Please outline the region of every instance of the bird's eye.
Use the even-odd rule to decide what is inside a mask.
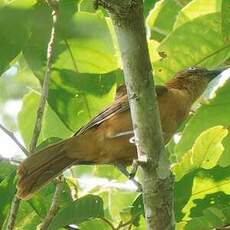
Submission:
[[[196,67],[190,67],[189,66],[188,71],[193,71],[197,69]]]

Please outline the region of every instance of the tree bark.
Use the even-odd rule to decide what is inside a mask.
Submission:
[[[134,131],[135,139],[138,155],[138,160],[141,164],[143,193],[143,198],[145,211],[146,229],[151,230],[155,229],[159,230],[170,229],[174,229],[175,222],[174,217],[173,192],[173,180],[168,163],[161,130],[159,112],[154,86],[154,82],[152,72],[146,37],[145,25],[143,13],[143,0],[98,0],[97,4],[102,6],[109,11],[116,33],[119,45],[127,89]]]

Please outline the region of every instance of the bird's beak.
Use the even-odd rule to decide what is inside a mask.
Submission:
[[[216,77],[226,69],[228,68],[220,68],[222,69],[209,70],[206,72],[205,77],[210,81],[214,79]]]

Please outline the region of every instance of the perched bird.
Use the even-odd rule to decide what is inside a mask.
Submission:
[[[126,165],[132,163],[133,159],[137,158],[136,148],[134,144],[130,143],[130,139],[133,135],[131,118],[130,114],[128,101],[125,86],[118,88],[118,92],[114,102],[85,125],[72,137],[50,146],[42,150],[37,152],[30,156],[21,163],[18,169],[18,173],[19,179],[17,187],[17,196],[22,199],[28,199],[38,190],[52,179],[61,173],[65,169],[76,164],[122,164]],[[164,141],[167,143],[188,115],[192,105],[205,90],[209,82],[221,72],[220,70],[208,70],[204,68],[192,67],[177,73],[174,78],[168,81],[165,86],[156,86],[156,91],[159,108]]]

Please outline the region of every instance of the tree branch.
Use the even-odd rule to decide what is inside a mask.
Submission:
[[[62,190],[62,184],[63,180],[62,176],[61,176],[56,179],[55,180],[56,184],[55,191],[53,196],[51,205],[49,210],[41,225],[39,227],[40,230],[44,230],[47,229],[52,220],[57,213],[59,208],[59,201]]]
[[[9,215],[9,217],[6,229],[9,230],[13,230],[14,228],[15,223],[17,215],[17,213],[19,209],[20,203],[20,199],[17,198],[17,196],[14,196],[11,207]]]
[[[168,163],[162,135],[158,105],[154,88],[154,84],[151,65],[147,45],[144,19],[143,12],[143,0],[97,0],[98,5],[105,7],[109,12],[115,29],[119,44],[127,89],[135,138],[135,143],[137,147],[138,157],[138,162],[145,162],[141,164],[143,192],[143,198],[145,211],[146,227],[148,230],[157,229],[174,229],[173,196],[173,182]]]
[[[0,124],[0,129],[8,135],[18,146],[28,157],[29,152],[28,154],[28,152],[24,146],[20,143],[14,135],[15,134],[4,127],[4,126]]]
[[[21,162],[21,161],[14,158],[6,158],[2,156],[1,155],[0,153],[0,161],[3,161],[15,164],[16,165],[20,164]]]
[[[53,22],[51,34],[49,44],[48,42],[47,55],[47,69],[43,85],[42,97],[41,98],[39,107],[37,112],[37,116],[38,118],[41,110],[43,115],[44,112],[45,104],[48,98],[48,88],[49,80],[51,73],[52,61],[54,54],[55,43],[56,37],[57,22],[59,13],[58,6],[58,0],[46,0],[46,1],[52,10],[52,18]],[[55,190],[50,208],[46,216],[40,226],[40,229],[43,230],[47,229],[52,220],[57,213],[58,211],[59,205],[59,201],[62,189],[62,175],[54,180],[56,184]],[[33,150],[36,146],[37,141],[40,133],[40,130],[39,133],[34,132],[34,137],[35,143],[31,142],[31,149]],[[41,129],[42,117],[41,119],[37,119],[36,127]],[[35,146],[32,145],[35,144]]]
[[[48,97],[49,81],[51,73],[52,62],[54,54],[54,49],[56,37],[56,30],[57,22],[58,8],[56,0],[47,0],[48,5],[52,8],[52,12],[53,24],[49,44],[48,42],[47,53],[47,59],[46,70],[44,78],[41,96],[37,112],[37,117],[35,123],[33,134],[30,146],[30,152],[33,153],[36,147],[40,133],[41,129],[43,116],[46,103]]]
[[[58,7],[58,1],[54,0],[47,0],[47,2],[52,9],[52,14],[53,22],[51,34],[47,49],[47,59],[46,70],[43,83],[42,89],[41,96],[37,112],[37,115],[33,132],[33,134],[29,150],[30,154],[32,154],[36,148],[36,147],[41,130],[43,117],[46,103],[48,96],[48,89],[49,81],[51,73],[52,62],[54,54],[54,48],[56,36],[57,19]],[[15,196],[12,202],[11,208],[8,220],[7,226],[7,230],[13,230],[15,223],[17,214],[20,204],[20,199]],[[53,212],[53,207],[59,206],[58,205],[59,195],[59,191],[62,185],[58,185],[56,188],[51,207],[49,211],[47,215],[48,216],[47,218],[53,217],[56,214],[50,215],[50,211]],[[48,227],[48,224],[44,226]],[[45,220],[46,222],[46,217]]]

